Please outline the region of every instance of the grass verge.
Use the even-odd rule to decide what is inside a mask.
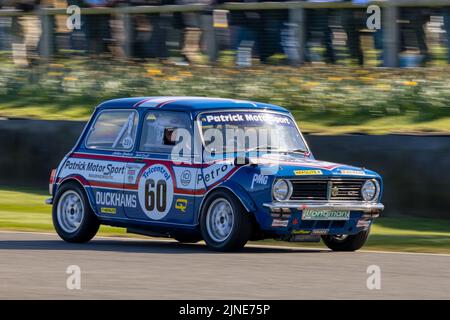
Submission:
[[[396,217],[394,218],[379,218],[374,225],[369,240],[364,249],[373,250],[438,253],[450,253],[450,221],[424,218]],[[0,230],[32,231],[53,232],[50,206],[44,204],[44,200],[48,197],[45,191],[39,191],[27,189],[12,191],[2,187],[0,191]],[[124,229],[102,226],[99,234],[103,236],[128,236]],[[289,243],[270,240],[265,240],[256,243],[263,244],[314,247],[324,247],[324,244],[296,243]]]
[[[143,62],[117,61],[109,59],[94,60],[82,58],[58,59],[50,64],[38,64],[29,68],[21,68],[7,63],[0,57],[0,117],[63,120],[87,120],[94,107],[103,101],[114,98],[136,96],[207,96],[250,100],[277,104],[287,108],[292,112],[304,131],[323,134],[356,133],[412,133],[423,132],[450,133],[450,86],[446,80],[450,71],[450,66],[432,66],[428,68],[400,69],[376,68],[358,68],[347,66],[310,65],[299,67],[256,65],[251,68],[236,68],[226,64],[220,64],[213,67],[200,65],[185,67],[151,61]]]

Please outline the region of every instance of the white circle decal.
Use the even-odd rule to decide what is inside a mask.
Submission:
[[[139,200],[142,210],[150,219],[159,220],[165,217],[168,213],[172,205],[173,197],[173,180],[169,170],[164,165],[156,164],[158,165],[153,165],[147,168],[142,175],[139,182]]]

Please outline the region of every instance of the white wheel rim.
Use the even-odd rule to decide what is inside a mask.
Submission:
[[[234,214],[233,209],[229,201],[223,198],[218,198],[212,202],[208,209],[206,219],[206,224],[208,235],[216,242],[222,242],[226,240],[230,235],[232,231],[234,223]]]
[[[72,233],[76,232],[79,228],[83,219],[84,215],[84,207],[83,202],[79,194],[75,191],[69,190],[62,194],[59,200],[57,208],[57,218],[59,226],[67,233]]]

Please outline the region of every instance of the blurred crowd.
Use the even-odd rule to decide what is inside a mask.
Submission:
[[[0,51],[12,52],[15,63],[27,64],[43,55],[82,54],[90,56],[144,59],[151,58],[175,61],[182,64],[192,64],[216,61],[220,52],[235,52],[235,63],[242,66],[250,65],[255,58],[262,63],[269,63],[275,59],[289,63],[319,61],[332,64],[349,59],[355,64],[364,65],[366,61],[365,47],[370,47],[375,54],[376,65],[383,66],[384,29],[370,30],[365,27],[368,15],[365,9],[305,9],[304,18],[305,46],[299,46],[298,28],[289,10],[222,10],[218,7],[227,0],[13,0],[0,0],[0,10],[17,9],[26,12],[35,11],[41,8],[65,8],[71,5],[76,5],[82,8],[136,6],[152,6],[202,4],[208,9],[196,12],[116,14],[82,14],[80,28],[68,29],[66,15],[47,16],[45,26],[42,16],[36,15],[14,16],[0,16]],[[400,8],[398,17],[399,29],[398,49],[401,54],[412,59],[419,65],[425,65],[432,58],[431,45],[441,49],[444,59],[450,62],[450,50],[446,50],[450,43],[450,6],[441,8],[420,8],[414,7]],[[369,0],[341,0],[358,4],[370,4]],[[232,2],[261,2],[257,0],[233,0]],[[309,2],[336,2],[323,0]]]

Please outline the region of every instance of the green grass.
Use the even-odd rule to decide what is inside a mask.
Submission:
[[[413,218],[404,216],[392,218],[379,218],[374,225],[369,240],[364,249],[375,250],[416,252],[441,253],[450,253],[450,221],[424,218]],[[24,189],[17,191],[11,191],[4,187],[0,191],[0,230],[34,231],[53,232],[51,217],[51,207],[44,204],[44,200],[49,197],[46,193],[28,189]],[[103,236],[126,236],[125,229],[102,226],[99,234]],[[323,244],[299,243],[289,243],[270,240],[265,240],[256,243],[261,244],[269,244],[312,247],[324,247]]]
[[[298,123],[300,128],[304,133],[325,134],[333,135],[354,133],[377,134],[402,133],[450,133],[450,117],[429,118],[425,117],[420,117],[415,114],[377,117],[334,115],[329,116],[321,114],[305,114],[300,111],[293,110],[293,114]],[[36,105],[32,104],[25,106],[18,105],[17,101],[13,102],[0,102],[0,117],[23,118],[54,120],[68,120],[87,121],[92,113],[94,107],[87,107],[80,104],[73,105],[63,108],[57,104],[48,102],[41,105]],[[91,101],[90,105],[95,106],[97,102]]]
[[[450,133],[450,86],[447,80],[450,69],[448,65],[408,69],[397,69],[343,66],[311,65],[296,67],[257,64],[250,68],[236,68],[224,61],[215,66],[193,65],[186,67],[160,63],[151,60],[143,62],[119,61],[108,59],[91,60],[80,57],[71,59],[56,59],[50,64],[39,64],[25,69],[12,65],[0,57],[0,117],[69,120],[87,120],[97,104],[108,99],[135,96],[210,96],[258,101],[276,104],[288,108],[299,122],[303,131],[322,134],[365,133],[373,134],[430,132]]]
[[[450,133],[450,117],[445,117],[434,119],[430,119],[424,118],[420,119],[415,115],[408,115],[388,116],[372,118],[363,117],[358,119],[357,117],[334,116],[330,117],[319,114],[317,115],[305,115],[300,112],[292,112],[298,122],[300,128],[304,133],[325,134],[333,135],[354,133],[377,134],[402,133]],[[13,103],[0,103],[0,117],[25,118],[55,120],[70,120],[87,121],[92,113],[93,109],[84,107],[80,105],[75,105],[65,108],[61,108],[57,104],[47,103],[43,106],[37,106],[31,105],[24,107],[17,106]],[[91,105],[96,105],[93,101]]]
[[[334,135],[355,133],[376,134],[410,133],[446,133],[450,132],[450,117],[446,117],[437,119],[426,119],[418,120],[416,116],[406,115],[401,116],[387,116],[379,118],[360,120],[354,119],[350,122],[345,122],[346,119],[340,118],[329,119],[326,117],[307,118],[298,122],[300,129],[304,132],[325,135],[325,134]],[[296,119],[302,119],[302,115],[297,115]]]
[[[19,191],[12,191],[5,188],[0,188],[0,230],[31,231],[54,232],[51,215],[51,206],[44,204],[45,199],[49,198],[48,194],[44,191],[38,191],[27,189],[23,189]],[[120,236],[125,234],[125,230],[120,228],[115,228],[106,226],[102,226],[100,230],[100,235],[109,235]]]

